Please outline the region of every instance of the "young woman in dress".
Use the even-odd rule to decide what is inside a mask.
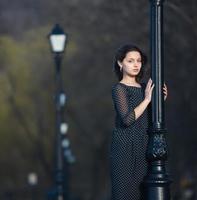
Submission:
[[[137,46],[127,44],[123,46],[116,52],[114,68],[116,74],[119,80],[119,82],[112,87],[112,97],[116,114],[115,127],[112,135],[112,139],[110,155],[110,165],[112,189],[112,200],[137,200],[142,199],[142,182],[147,170],[147,162],[145,157],[148,138],[147,132],[148,124],[148,106],[150,105],[154,84],[150,78],[146,85],[140,82],[143,75],[144,69],[146,62],[146,58],[142,51]],[[167,98],[167,87],[164,85],[164,97]]]

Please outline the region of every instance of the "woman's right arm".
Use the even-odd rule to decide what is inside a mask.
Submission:
[[[116,111],[122,122],[125,126],[129,126],[133,123],[140,117],[147,107],[151,100],[152,92],[154,85],[152,85],[152,80],[149,80],[149,81],[147,84],[145,91],[145,99],[135,108],[129,106],[129,102],[128,95],[126,89],[119,85],[116,85],[116,87],[114,87],[112,91],[112,95]]]
[[[143,101],[134,109],[136,119],[138,119],[143,113],[151,101],[153,88],[154,88],[154,84],[153,84],[151,79],[150,78],[146,86],[145,93],[145,97]]]
[[[112,96],[114,104],[114,105],[116,112],[124,126],[128,127],[129,126],[133,123],[135,122],[135,113],[133,107],[129,106],[129,97],[126,88],[118,84],[119,85],[114,86],[112,90]]]

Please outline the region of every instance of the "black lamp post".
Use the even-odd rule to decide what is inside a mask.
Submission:
[[[151,76],[155,86],[153,94],[152,105],[152,123],[149,129],[149,141],[147,153],[147,156],[149,163],[147,176],[145,178],[145,191],[146,199],[151,200],[170,200],[170,185],[171,181],[169,178],[166,168],[166,162],[168,154],[167,148],[166,137],[166,132],[164,110],[164,98],[163,91],[164,79],[163,56],[163,0],[150,0],[151,6],[151,68],[152,72]]]
[[[54,55],[55,65],[55,74],[56,88],[55,95],[56,117],[56,134],[55,149],[56,147],[55,154],[55,186],[55,190],[53,194],[54,197],[51,199],[60,200],[66,200],[68,196],[68,192],[66,188],[67,186],[67,177],[65,177],[66,173],[65,169],[64,154],[63,141],[67,139],[67,144],[69,144],[68,140],[66,137],[67,128],[67,124],[65,123],[64,122],[64,110],[66,98],[65,92],[64,94],[62,84],[61,68],[61,64],[63,53],[65,49],[65,45],[67,40],[67,36],[62,29],[57,23],[52,30],[49,36],[49,39],[52,51]]]

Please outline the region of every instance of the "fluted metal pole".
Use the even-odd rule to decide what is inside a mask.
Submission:
[[[149,140],[147,152],[147,158],[149,163],[147,176],[145,178],[145,199],[150,200],[170,200],[170,180],[168,174],[166,170],[166,162],[168,154],[166,139],[166,133],[167,133],[165,125],[164,100],[163,90],[164,80],[163,43],[163,4],[164,0],[150,0],[151,6],[151,69],[152,71],[151,76],[155,86],[153,94],[151,106],[152,110],[152,122],[149,128]]]

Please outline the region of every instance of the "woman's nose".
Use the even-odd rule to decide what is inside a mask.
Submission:
[[[136,61],[134,64],[134,67],[138,67],[139,65],[140,64]]]

